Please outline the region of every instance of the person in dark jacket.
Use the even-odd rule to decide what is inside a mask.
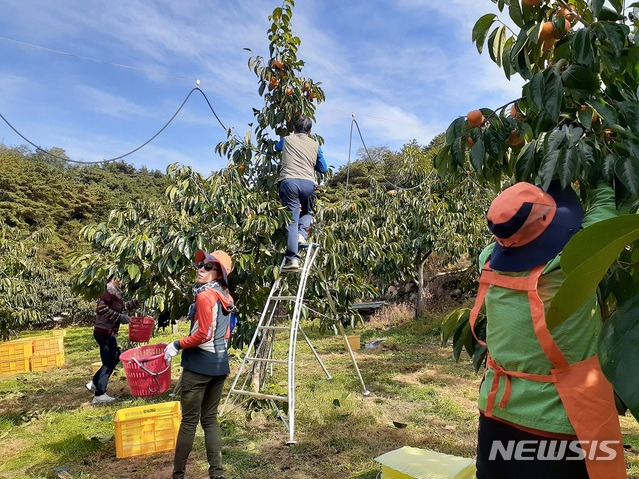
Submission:
[[[107,403],[116,399],[106,394],[107,385],[110,377],[119,360],[121,351],[117,343],[116,338],[120,325],[130,323],[130,317],[123,311],[130,311],[138,306],[137,298],[125,302],[122,297],[121,284],[116,275],[111,275],[108,280],[105,291],[97,301],[95,325],[93,335],[100,349],[100,354],[102,365],[90,381],[86,384],[86,388],[94,394],[92,403]]]
[[[229,255],[223,251],[215,251],[210,254],[200,250],[195,253],[195,263],[198,269],[197,283],[193,288],[194,302],[189,309],[188,318],[191,323],[190,335],[169,343],[165,350],[165,358],[170,361],[178,352],[182,350],[181,404],[182,418],[176,443],[172,479],[184,479],[187,460],[192,448],[195,433],[198,422],[202,425],[205,437],[205,445],[209,467],[209,476],[214,479],[224,479],[221,457],[221,433],[217,418],[219,403],[221,399],[224,382],[230,371],[227,349],[227,341],[230,336],[230,318],[233,307],[233,299],[229,293],[227,275],[232,271],[232,261]]]

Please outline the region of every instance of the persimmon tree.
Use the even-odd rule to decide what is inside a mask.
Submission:
[[[228,166],[206,178],[185,166],[171,165],[167,170],[171,183],[166,191],[167,201],[163,203],[135,203],[124,209],[113,211],[108,221],[87,226],[82,231],[82,236],[94,244],[94,253],[76,256],[74,264],[77,269],[74,279],[76,289],[93,298],[102,290],[110,273],[119,272],[129,293],[136,294],[163,319],[176,319],[186,314],[195,273],[192,267],[193,253],[200,248],[207,250],[224,249],[231,253],[236,265],[231,284],[240,311],[240,343],[247,338],[250,328],[249,318],[262,308],[271,283],[278,275],[279,253],[285,246],[285,226],[291,218],[280,204],[277,192],[278,159],[273,148],[280,136],[292,132],[292,122],[298,114],[304,114],[313,119],[316,105],[325,98],[320,83],[301,75],[304,62],[296,56],[301,39],[292,34],[291,24],[293,0],[286,0],[282,6],[275,9],[270,17],[273,26],[268,30],[270,59],[251,57],[248,64],[258,79],[258,91],[265,101],[261,110],[253,109],[257,125],[241,138],[233,128],[228,130],[227,139],[216,147],[217,153],[228,158]],[[350,310],[351,302],[374,292],[369,283],[344,271],[345,265],[338,255],[344,237],[338,241],[326,240],[316,269],[323,274],[313,277],[308,287],[314,294],[310,301],[324,312],[327,295],[334,306],[330,314],[337,319],[353,321],[357,319]],[[346,248],[350,255],[358,257],[357,252]],[[355,245],[358,239],[354,237],[348,240]]]
[[[476,248],[487,240],[484,217],[491,194],[486,188],[478,188],[470,173],[460,182],[443,179],[433,169],[432,162],[440,147],[440,138],[435,138],[426,148],[413,141],[405,144],[399,152],[394,153],[387,149],[378,149],[361,152],[359,159],[348,167],[343,167],[329,182],[332,188],[320,210],[319,219],[324,229],[322,236],[329,238],[343,225],[339,214],[346,215],[353,207],[356,211],[351,221],[353,232],[345,232],[341,236],[354,238],[365,248],[359,254],[373,258],[373,263],[354,261],[348,251],[352,242],[344,242],[343,256],[349,257],[348,264],[358,276],[367,277],[377,289],[409,280],[416,285],[415,319],[420,318],[425,310],[425,292],[433,270],[459,262],[463,258],[471,257],[477,252]],[[352,180],[346,189],[346,175]]]
[[[468,169],[474,170],[478,179],[501,189],[503,180],[539,183],[546,189],[552,180],[559,180],[563,186],[574,185],[585,200],[589,191],[602,182],[612,185],[619,204],[629,213],[636,210],[639,193],[639,47],[634,40],[639,23],[633,12],[639,2],[627,4],[620,0],[556,0],[521,3],[517,0],[499,0],[494,2],[509,19],[507,24],[499,15],[487,14],[478,20],[471,34],[480,54],[486,46],[493,61],[502,68],[507,78],[519,74],[525,81],[521,97],[499,107],[481,108],[453,121],[446,133],[446,143],[436,160],[436,166],[442,174],[457,177]],[[599,286],[606,327],[600,350],[604,371],[633,413],[639,418],[639,402],[633,393],[639,386],[627,372],[628,361],[637,363],[636,348],[619,338],[639,327],[634,311],[639,293],[636,233],[631,219],[623,217],[607,226],[609,234],[596,236],[598,224],[581,232],[565,247],[561,265],[568,277],[557,294],[557,300],[592,293]],[[478,349],[467,328],[467,312],[455,312],[443,325],[443,340],[454,334],[454,347],[458,358],[463,347],[477,359]],[[570,313],[551,313],[547,319],[549,328],[559,325]],[[613,356],[616,361],[625,360],[626,367],[611,367]]]

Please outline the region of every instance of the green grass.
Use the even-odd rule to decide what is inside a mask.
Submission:
[[[385,338],[379,348],[357,350],[356,358],[370,396],[363,397],[360,383],[341,339],[335,336],[321,336],[307,323],[305,329],[334,379],[328,380],[303,340],[298,344],[296,430],[297,445],[285,445],[288,434],[281,421],[273,418],[269,409],[247,410],[240,407],[222,418],[224,463],[228,479],[256,479],[276,477],[291,479],[328,478],[375,479],[381,470],[374,458],[385,452],[407,445],[468,457],[474,456],[476,440],[477,392],[480,378],[474,374],[469,359],[457,365],[452,358],[451,348],[440,348],[434,318],[419,321],[407,321],[388,329],[378,324],[355,332],[362,335],[362,344],[374,338]],[[66,363],[63,367],[42,373],[0,378],[0,441],[3,450],[0,465],[0,478],[55,478],[55,468],[66,467],[73,478],[131,478],[170,477],[172,452],[119,460],[115,458],[114,416],[118,409],[171,400],[167,393],[147,399],[130,397],[124,373],[119,367],[110,381],[108,393],[120,397],[114,404],[93,406],[84,385],[91,375],[89,366],[100,357],[90,328],[69,328],[65,340]],[[626,455],[630,477],[639,478],[639,427],[633,418],[622,419],[625,442],[633,447]],[[205,477],[207,466],[202,433],[198,430],[187,473],[191,477]],[[285,392],[286,372],[275,370],[272,391]],[[151,342],[165,342],[186,334],[187,326],[181,323],[179,335],[157,334]],[[283,337],[276,342],[276,351],[283,355],[288,344]],[[179,361],[175,361],[172,372],[173,382],[179,377]],[[237,369],[240,360],[234,359],[231,366]]]

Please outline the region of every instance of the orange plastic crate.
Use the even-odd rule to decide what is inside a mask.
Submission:
[[[33,372],[46,371],[51,369],[57,367],[64,365],[64,353],[55,353],[51,354],[35,355],[30,358],[30,370]]]
[[[57,336],[35,337],[31,338],[33,342],[33,355],[44,355],[57,354],[64,353],[64,336]]]
[[[180,423],[181,413],[179,401],[162,403],[122,409],[117,412],[114,419],[115,427],[116,457],[121,458],[133,457],[166,451],[174,450]]]

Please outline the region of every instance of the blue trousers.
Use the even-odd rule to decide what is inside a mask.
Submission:
[[[287,229],[287,248],[285,256],[287,259],[300,258],[298,251],[298,235],[302,235],[306,240],[308,237],[308,230],[312,222],[315,197],[315,184],[312,180],[298,179],[286,179],[280,182],[279,192],[282,203],[292,215],[292,220]]]

